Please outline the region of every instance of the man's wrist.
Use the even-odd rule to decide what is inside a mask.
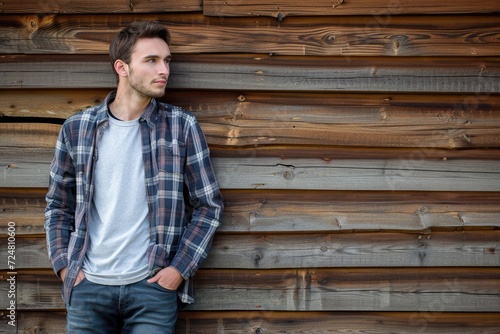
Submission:
[[[61,269],[58,273],[59,278],[63,281],[64,281],[67,271],[67,267],[65,267]]]

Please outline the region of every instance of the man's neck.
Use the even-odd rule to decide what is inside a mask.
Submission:
[[[112,114],[117,118],[124,121],[129,121],[139,119],[145,109],[150,102],[151,98],[144,95],[140,95],[136,93],[132,92],[124,92],[124,90],[118,89],[114,101],[109,104],[109,107]]]

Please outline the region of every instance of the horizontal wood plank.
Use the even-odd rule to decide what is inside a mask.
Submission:
[[[402,0],[394,1],[378,0],[338,1],[334,2],[326,0],[310,0],[306,2],[298,0],[284,0],[268,2],[263,2],[259,0],[203,0],[203,14],[214,16],[272,16],[282,20],[288,16],[309,16],[372,15],[375,23],[386,24],[394,15],[415,14],[488,13],[500,11],[500,6],[496,0],[487,0],[479,2],[473,2],[466,0],[446,0],[437,2],[432,0],[425,0],[417,2],[410,0]]]
[[[372,58],[312,57],[286,57],[259,55],[187,55],[176,57],[172,64],[168,87],[179,89],[239,90],[290,91],[360,92],[466,93],[473,99],[479,96],[486,97],[500,92],[500,59],[496,58],[409,58],[397,61],[391,58]],[[93,56],[37,56],[12,55],[4,56],[0,65],[0,89],[43,89],[68,88],[75,89],[116,88],[116,82],[107,57],[97,55]]]
[[[78,0],[64,1],[50,0],[46,1],[32,0],[25,0],[17,1],[7,0],[0,3],[0,12],[3,14],[23,14],[27,13],[34,14],[43,14],[47,15],[54,14],[87,14],[132,13],[185,12],[202,11],[202,0],[170,0],[166,1],[156,0],[137,0],[131,1],[109,0],[105,1],[93,0]]]
[[[29,161],[29,155],[34,154],[32,162],[46,163],[47,161],[51,161],[50,155],[53,155],[53,153],[61,125],[57,124],[29,123],[0,123],[0,141],[2,144],[0,148],[3,154],[1,158],[3,163],[14,153],[6,148],[17,148],[25,151],[24,156],[24,161]]]
[[[290,233],[312,231],[400,231],[428,232],[445,229],[478,229],[496,226],[500,227],[500,200],[494,192],[488,199],[485,193],[471,193],[466,196],[455,193],[425,193],[399,193],[393,194],[381,192],[333,192],[311,191],[252,191],[228,190],[223,192],[225,200],[225,209],[219,233],[230,232],[248,233],[271,232],[285,232]]]
[[[461,149],[456,149],[459,145],[467,141],[467,138],[454,133],[437,132],[433,134],[433,140],[424,140],[432,145],[428,147],[379,147],[372,147],[368,141],[365,147],[347,146],[329,146],[327,142],[314,146],[310,145],[313,141],[304,140],[300,145],[287,145],[286,139],[281,145],[276,145],[276,136],[262,137],[254,136],[254,143],[259,141],[259,145],[244,146],[224,145],[217,145],[221,141],[214,132],[214,128],[205,122],[205,115],[200,118],[200,123],[211,149],[212,157],[237,159],[248,158],[279,158],[284,160],[293,159],[318,159],[326,161],[337,160],[359,160],[363,159],[398,160],[408,169],[412,166],[421,165],[427,160],[438,160],[442,161],[455,160],[500,160],[500,149],[491,147],[470,149],[475,146],[466,146]],[[51,161],[58,133],[61,126],[58,124],[29,122],[23,123],[0,123],[0,142],[4,143],[0,149],[2,161],[8,168],[14,168],[16,162],[28,162],[47,163]],[[454,144],[450,146],[438,147],[437,142],[445,145]],[[26,158],[32,156],[33,162]]]
[[[421,118],[426,120],[421,124],[469,123],[473,125],[483,125],[497,122],[496,115],[500,114],[500,96],[495,94],[461,94],[445,95],[441,94],[363,93],[333,92],[329,93],[313,92],[289,92],[245,91],[237,92],[229,91],[168,89],[161,101],[180,106],[193,113],[201,123],[218,122],[229,125],[240,120],[251,120],[270,119],[277,123],[287,120],[304,121],[315,123],[344,124],[370,123],[376,120],[388,123],[394,120],[396,124],[409,125],[411,120]],[[28,122],[32,119],[62,120],[79,111],[102,102],[110,90],[105,88],[80,90],[66,89],[46,89],[28,90],[18,89],[0,90],[0,116],[11,118],[16,117]]]
[[[400,147],[459,148],[500,147],[500,96],[472,94],[455,96],[431,95],[416,96],[401,94],[372,94],[253,92],[246,93],[170,90],[162,100],[185,108],[196,116],[204,131],[210,145],[237,147],[253,145],[288,145],[293,144],[322,146],[327,145],[345,146]],[[0,91],[0,115],[5,115],[4,121],[32,122],[41,121],[61,123],[64,119],[76,112],[101,102],[106,97],[108,90],[36,90],[28,92],[22,90]],[[7,130],[4,124],[3,135],[15,136],[22,129]],[[32,131],[34,125],[20,125]]]
[[[406,233],[338,233],[279,235],[217,235],[211,255],[204,264],[206,268],[225,266],[223,268],[289,268],[312,267],[353,267],[388,266],[392,267],[411,266],[481,266],[499,266],[500,233],[496,231],[463,231],[459,232],[435,232],[430,235]]]
[[[242,235],[220,234],[216,235],[210,255],[203,264],[203,268],[236,269],[306,268],[331,267],[423,267],[450,266],[474,267],[489,266],[500,266],[500,230],[460,230],[417,233],[407,232],[324,233],[308,234],[256,234]],[[45,235],[34,235],[27,237],[19,236],[16,240],[16,265],[17,269],[42,268],[49,268],[50,264],[47,256]],[[0,255],[7,259],[6,239],[0,239]],[[0,264],[0,269],[6,269],[7,263]]]
[[[308,232],[389,231],[410,231],[427,234],[441,230],[458,230],[491,229],[500,227],[500,193],[406,192],[369,192],[309,191],[282,191],[272,190],[260,191],[224,190],[225,208],[218,233],[299,233]],[[43,228],[46,190],[42,188],[25,190],[0,188],[0,233],[7,233],[9,221],[15,224],[17,236],[45,233]]]
[[[222,189],[270,189],[325,190],[428,191],[500,191],[500,167],[496,160],[444,160],[438,161],[428,160],[382,159],[335,159],[326,161],[321,159],[290,159],[253,157],[235,158],[214,157],[212,160],[219,184]],[[3,170],[3,176],[0,180],[0,187],[48,187],[48,175],[53,153],[52,149],[35,150],[31,149],[13,151],[5,148],[0,148],[3,153],[0,159],[0,166]]]
[[[451,191],[500,191],[500,167],[497,161],[439,161],[403,161],[371,160],[362,161],[356,160],[338,160],[324,161],[304,159],[292,159],[288,160],[265,158],[245,158],[237,160],[229,158],[215,158],[213,162],[219,183],[223,189],[290,189],[343,190],[390,190]]]
[[[500,273],[498,268],[478,268],[473,271],[466,271],[462,268],[448,268],[416,269],[409,268],[325,269],[318,268],[309,270],[304,269],[264,270],[243,271],[239,270],[200,270],[195,277],[196,303],[189,306],[184,310],[197,311],[234,311],[238,310],[259,311],[383,311],[446,312],[500,312],[500,302],[498,298]],[[18,310],[31,310],[62,309],[64,305],[61,298],[61,281],[52,273],[48,272],[42,275],[18,274],[15,279],[18,289],[17,302]],[[4,278],[0,283],[0,291],[6,294],[9,284]],[[0,306],[5,310],[7,300],[1,300]]]
[[[315,331],[327,333],[332,331],[349,333],[364,332],[375,334],[423,332],[430,334],[454,334],[458,332],[462,334],[494,334],[500,326],[500,320],[497,313],[463,313],[443,312],[437,309],[427,312],[327,312],[294,312],[247,310],[243,311],[209,311],[201,312],[180,310],[176,327],[176,332],[194,334],[219,333],[230,334],[253,333],[282,333],[285,329],[287,334],[301,334],[311,332],[313,323]],[[18,311],[19,318],[18,327],[18,334],[32,334],[35,327],[40,333],[65,334],[66,316],[64,311]],[[0,334],[9,334],[10,329],[0,324]]]
[[[494,15],[475,16],[471,15],[421,16],[391,16],[390,20],[375,21],[373,16],[335,17],[291,17],[281,22],[268,17],[250,18],[212,18],[199,14],[148,14],[115,15],[4,15],[0,24],[0,34],[8,42],[0,44],[0,53],[9,54],[25,53],[30,54],[58,53],[63,54],[108,54],[110,40],[121,28],[136,20],[157,20],[169,26],[172,34],[171,50],[175,53],[256,53],[283,55],[338,56],[350,57],[362,56],[498,56],[498,17]]]

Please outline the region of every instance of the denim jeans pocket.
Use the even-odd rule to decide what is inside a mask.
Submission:
[[[157,282],[154,282],[153,285],[158,289],[165,292],[176,293],[176,290],[172,290],[164,287]]]

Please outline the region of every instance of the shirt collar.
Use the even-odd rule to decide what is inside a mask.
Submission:
[[[139,122],[146,121],[149,127],[153,128],[156,120],[158,112],[158,103],[153,97],[150,102],[146,107],[139,119]],[[114,101],[116,95],[116,91],[111,91],[107,96],[104,101],[101,105],[100,111],[98,115],[98,124],[104,121],[108,121],[108,116],[109,104]]]

